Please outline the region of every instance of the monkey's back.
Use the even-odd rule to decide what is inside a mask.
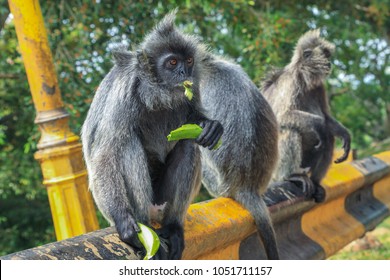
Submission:
[[[224,133],[222,137],[222,145],[217,151],[209,151],[201,148],[203,160],[202,164],[207,166],[203,169],[218,170],[219,176],[212,184],[217,185],[225,185],[224,188],[230,187],[232,191],[242,185],[251,186],[264,191],[265,187],[261,187],[267,185],[277,160],[278,151],[277,146],[278,141],[277,122],[270,106],[242,68],[237,64],[221,59],[209,59],[208,66],[201,75],[206,75],[200,85],[202,104],[206,111],[206,115],[221,122],[224,128]]]

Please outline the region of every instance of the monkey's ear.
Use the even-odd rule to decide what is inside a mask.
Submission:
[[[133,53],[127,50],[126,47],[121,45],[122,46],[118,46],[114,47],[111,51],[114,59],[115,64],[119,66],[125,66],[129,65],[131,60],[133,56]]]

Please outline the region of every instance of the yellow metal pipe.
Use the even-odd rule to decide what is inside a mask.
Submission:
[[[40,162],[44,179],[43,183],[47,188],[57,240],[61,240],[98,229],[98,224],[95,209],[91,195],[88,190],[87,173],[82,158],[81,144],[78,136],[71,132],[68,125],[69,115],[64,108],[58,83],[54,68],[52,56],[49,46],[45,27],[40,7],[38,0],[9,0],[10,10],[14,17],[14,21],[19,44],[26,70],[32,96],[37,113],[35,121],[39,127],[41,134],[35,158]]]

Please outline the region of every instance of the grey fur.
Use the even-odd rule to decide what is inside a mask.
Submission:
[[[250,211],[255,220],[259,235],[263,242],[269,259],[278,259],[279,257],[276,239],[269,213],[262,196],[266,189],[277,161],[278,152],[277,148],[278,138],[278,132],[276,119],[269,105],[245,72],[240,66],[221,57],[212,54],[204,49],[203,54],[200,90],[203,104],[207,114],[210,118],[220,121],[224,128],[224,133],[222,137],[222,146],[216,151],[211,151],[201,148],[203,183],[212,195],[233,198]]]
[[[163,209],[161,224],[162,228],[158,230],[161,239],[167,239],[170,246],[168,254],[161,249],[156,258],[180,258],[184,247],[183,228],[184,218],[189,205],[200,186],[200,154],[198,146],[191,140],[168,142],[166,137],[170,131],[188,122],[197,123],[206,128],[211,126],[218,131],[213,138],[219,138],[222,133],[222,128],[220,124],[205,117],[200,106],[197,79],[197,65],[174,69],[169,81],[163,74],[160,66],[163,56],[172,53],[176,56],[191,56],[197,62],[197,38],[181,33],[174,25],[175,12],[167,15],[132,53],[120,47],[113,51],[115,65],[100,84],[82,128],[82,143],[89,176],[89,185],[97,205],[110,224],[115,225],[121,239],[136,248],[143,249],[136,234],[139,230],[137,222],[151,226],[153,208]],[[193,81],[194,98],[190,101],[184,96],[184,88],[177,85],[188,79]],[[210,142],[205,139],[202,145],[211,146]]]
[[[262,91],[275,113],[280,126],[279,152],[280,156],[278,166],[274,172],[272,181],[276,182],[284,180],[300,181],[308,196],[316,195],[321,180],[325,175],[332,159],[335,136],[343,139],[344,154],[336,162],[342,162],[347,158],[350,148],[350,134],[344,127],[331,116],[328,102],[324,85],[324,81],[331,71],[330,57],[336,46],[320,37],[319,29],[306,32],[298,41],[291,62],[283,69],[271,72],[263,84]],[[308,175],[312,181],[306,180]],[[317,201],[324,198],[316,197]]]

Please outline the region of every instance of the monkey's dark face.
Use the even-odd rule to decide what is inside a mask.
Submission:
[[[182,83],[187,80],[193,81],[193,75],[194,57],[192,54],[188,54],[174,53],[169,52],[157,58],[156,68],[157,66],[156,72],[158,80],[163,84],[171,88],[182,87]]]
[[[308,48],[304,50],[302,55],[303,59],[304,60],[302,64],[307,68],[310,68],[310,72],[314,74],[323,75],[328,75],[330,72],[332,64],[330,59],[332,54],[331,50],[325,47],[321,46],[318,46],[314,48]]]
[[[315,86],[322,83],[323,80],[330,74],[332,65],[331,62],[331,56],[334,48],[329,48],[327,45],[319,43],[319,44],[312,45],[302,49],[300,54],[301,60],[299,69],[303,76],[305,81],[312,86]]]
[[[331,68],[331,56],[334,52],[335,46],[334,44],[320,37],[320,29],[312,30],[305,33],[298,41],[291,65],[299,71],[306,83],[315,86],[322,82],[330,74]]]

